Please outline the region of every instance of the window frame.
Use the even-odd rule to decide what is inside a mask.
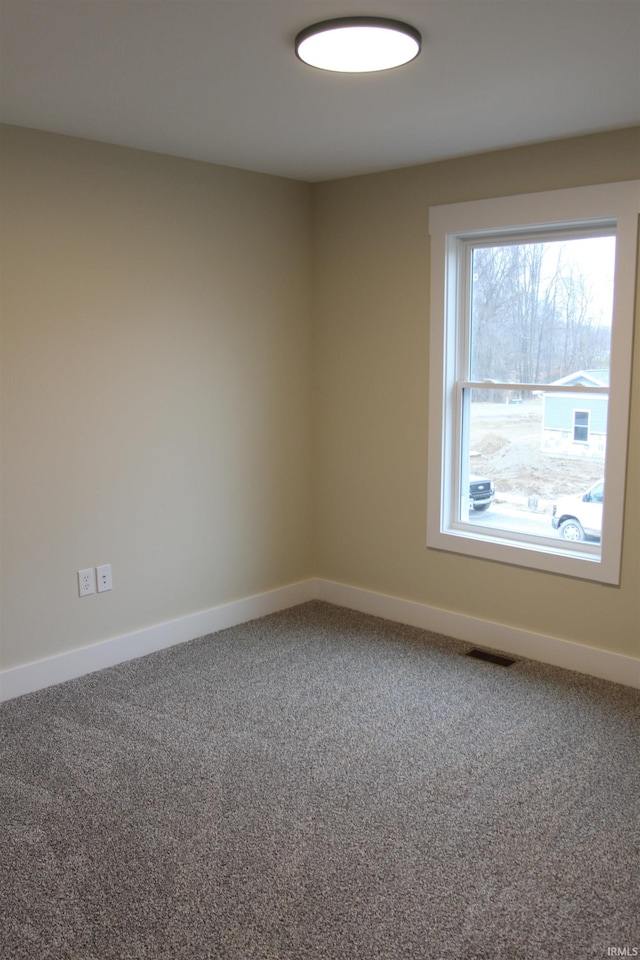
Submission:
[[[573,420],[573,433],[572,442],[582,444],[588,445],[590,440],[590,431],[591,411],[588,409],[578,408],[574,408],[572,412]],[[586,423],[577,423],[577,415],[586,415]],[[584,439],[580,439],[575,435],[579,431],[583,431],[586,430],[586,435]]]
[[[427,532],[427,547],[605,583],[619,584],[624,513],[636,275],[638,218],[640,210],[640,180],[628,181],[437,206],[430,208],[431,270]],[[586,542],[570,545],[552,535],[541,537],[471,526],[457,520],[456,499],[463,487],[465,466],[460,464],[463,419],[459,372],[460,356],[468,350],[469,284],[467,280],[468,251],[472,243],[524,239],[572,236],[581,231],[600,230],[615,225],[616,247],[610,363],[611,376],[609,388],[582,387],[580,393],[609,393],[605,481],[607,490],[600,548]]]

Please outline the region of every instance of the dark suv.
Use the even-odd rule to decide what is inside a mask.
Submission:
[[[495,491],[491,480],[475,474],[469,474],[469,493],[471,506],[477,511],[483,511],[489,508],[495,496]]]

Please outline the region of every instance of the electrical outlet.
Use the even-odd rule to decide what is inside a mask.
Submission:
[[[110,563],[96,567],[97,579],[97,587],[98,593],[108,591],[112,589],[112,572]]]
[[[95,580],[93,567],[77,571],[78,587],[79,596],[82,597],[95,593]]]

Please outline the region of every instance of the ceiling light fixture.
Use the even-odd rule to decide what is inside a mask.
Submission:
[[[391,19],[362,16],[327,20],[307,27],[298,34],[295,41],[296,55],[306,64],[322,69],[336,72],[359,73],[387,70],[409,62],[419,55],[421,47],[421,35],[416,29],[405,23]]]

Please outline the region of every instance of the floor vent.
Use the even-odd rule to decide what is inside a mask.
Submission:
[[[473,649],[466,654],[467,656],[504,667],[508,667],[516,662],[514,659],[490,653],[480,649]]]

